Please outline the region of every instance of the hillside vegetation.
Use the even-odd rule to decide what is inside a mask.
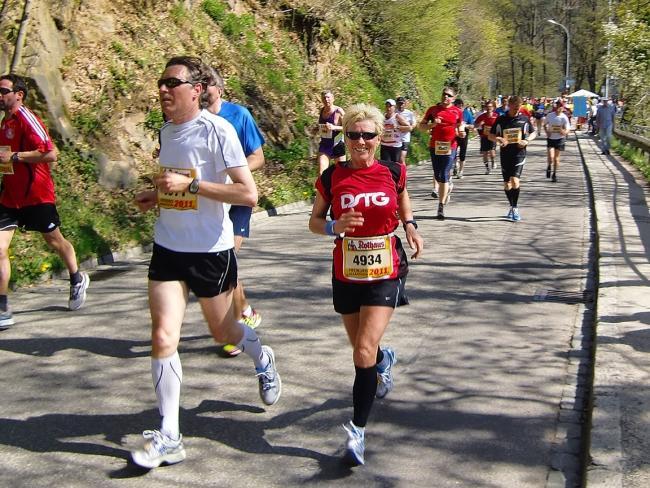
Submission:
[[[580,53],[577,72],[588,88],[602,78],[603,69],[597,62],[606,46],[600,22],[606,0],[540,1],[422,0],[371,0],[361,3],[350,0],[119,0],[3,0],[0,21],[0,69],[26,76],[33,89],[26,103],[45,119],[62,153],[55,174],[64,234],[74,243],[80,260],[150,241],[154,214],[140,215],[131,201],[135,192],[148,186],[156,165],[151,155],[162,119],[155,82],[169,57],[182,54],[197,55],[220,70],[226,81],[226,99],[246,105],[255,116],[267,140],[265,169],[254,173],[260,192],[259,207],[267,208],[311,197],[316,173],[314,158],[317,145],[314,128],[320,104],[319,91],[331,87],[340,106],[362,101],[382,106],[385,98],[403,95],[410,97],[417,112],[436,102],[443,84],[458,86],[462,97],[474,101],[500,93],[555,95],[563,72],[564,40],[544,19],[553,14],[569,17],[581,12],[592,28],[582,35],[590,41]],[[12,246],[13,278],[17,283],[27,283],[45,272],[63,268],[57,258],[45,248],[37,234],[17,234]],[[15,58],[25,3],[31,5],[22,55]],[[422,135],[417,133],[413,161],[427,156]]]

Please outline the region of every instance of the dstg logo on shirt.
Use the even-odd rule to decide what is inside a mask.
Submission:
[[[367,208],[372,204],[376,206],[386,206],[389,202],[389,197],[383,192],[375,192],[373,193],[362,193],[357,195],[345,194],[341,194],[341,208],[343,209],[352,208],[358,205],[362,200]]]

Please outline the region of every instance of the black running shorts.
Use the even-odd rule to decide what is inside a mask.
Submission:
[[[385,306],[393,308],[408,304],[409,302],[405,292],[405,285],[406,277],[402,278],[365,283],[349,283],[340,281],[332,278],[333,296],[333,302],[335,311],[340,314],[350,314],[359,312],[361,306]]]
[[[505,182],[509,181],[511,177],[520,178],[526,161],[525,157],[523,158],[514,158],[510,157],[506,158],[501,157],[501,162],[503,181]]]
[[[224,251],[208,253],[188,253],[172,251],[161,246],[154,244],[148,275],[149,280],[156,281],[183,281],[196,296],[202,298],[211,298],[237,286],[237,264],[234,249]]]
[[[42,233],[49,233],[60,227],[60,219],[55,205],[50,203],[23,207],[18,209],[7,207],[0,205],[0,230],[8,230],[15,229],[19,227],[29,231],[36,231]]]
[[[565,144],[566,140],[563,136],[563,138],[557,139],[553,139],[547,138],[547,148],[552,148],[556,149],[560,151],[564,151],[565,149]]]
[[[485,137],[481,137],[480,140],[480,152],[484,152],[491,151],[496,149],[496,142],[492,141]]]

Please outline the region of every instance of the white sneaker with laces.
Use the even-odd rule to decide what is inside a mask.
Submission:
[[[270,406],[276,403],[280,397],[281,393],[281,379],[279,373],[277,372],[273,350],[268,346],[262,346],[262,350],[269,356],[269,363],[263,371],[257,371],[257,375],[259,380],[259,393],[262,400],[265,404]]]
[[[85,302],[86,298],[86,293],[90,283],[90,278],[88,274],[84,272],[81,272],[82,279],[79,283],[70,286],[69,309],[74,311],[82,307]]]
[[[348,438],[346,444],[346,450],[344,456],[344,460],[348,463],[353,466],[363,465],[365,461],[364,459],[365,447],[365,428],[358,427],[351,421],[347,422],[349,423],[342,425],[347,434]]]
[[[384,398],[392,390],[394,385],[392,371],[392,367],[396,364],[397,360],[396,355],[393,349],[388,347],[382,349],[383,354],[388,358],[388,366],[382,371],[378,370],[377,376],[378,382],[377,386],[376,397],[380,399]]]
[[[131,452],[133,462],[142,467],[152,469],[157,467],[164,463],[169,464],[174,464],[183,461],[186,457],[181,435],[178,440],[173,440],[164,434],[157,430],[147,430],[143,432],[145,442],[142,448]]]

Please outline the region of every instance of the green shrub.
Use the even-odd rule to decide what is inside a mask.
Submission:
[[[226,11],[226,5],[218,0],[204,0],[202,4],[202,8],[207,15],[214,21],[218,23],[222,21],[225,17]]]
[[[233,38],[239,36],[252,28],[254,24],[254,16],[250,14],[244,14],[240,16],[233,13],[227,13],[225,16],[221,24],[222,30],[226,36]]]
[[[145,115],[144,126],[147,129],[157,134],[164,122],[163,115],[162,111],[158,108],[153,108]]]

